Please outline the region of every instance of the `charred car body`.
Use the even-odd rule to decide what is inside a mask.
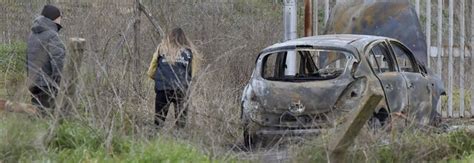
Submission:
[[[259,55],[251,78],[243,93],[242,100],[242,119],[244,126],[244,136],[246,144],[254,143],[259,137],[281,135],[295,135],[311,133],[317,133],[324,129],[334,127],[334,121],[339,118],[342,113],[347,113],[357,105],[358,100],[366,95],[366,87],[372,87],[385,97],[373,112],[373,122],[383,126],[390,118],[390,113],[401,113],[421,124],[428,124],[433,123],[439,118],[436,109],[441,96],[444,92],[442,80],[419,62],[408,48],[399,41],[391,38],[365,35],[322,35],[297,39],[273,45],[263,50]],[[295,55],[294,73],[289,72],[288,59],[290,55]]]

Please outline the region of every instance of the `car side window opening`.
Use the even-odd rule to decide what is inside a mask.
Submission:
[[[278,68],[276,67],[278,64],[277,62],[278,54],[273,54],[275,55],[268,55],[264,60],[265,66],[263,68],[262,77],[265,78],[273,78],[278,77],[280,76],[278,72]]]
[[[284,71],[288,68],[285,61],[287,53],[285,52],[274,53],[266,55],[262,63],[262,78],[269,80],[289,81],[320,80],[324,80],[333,79],[337,77],[343,73],[347,65],[348,59],[349,54],[345,54],[348,52],[333,50],[315,50],[311,49],[307,50],[297,50],[295,55],[297,55],[295,64],[297,72],[295,75],[286,75]]]
[[[404,48],[400,46],[403,46],[399,44],[394,42],[391,42],[391,46],[395,55],[400,71],[405,72],[418,72],[416,66],[415,62],[414,62],[412,57],[410,57],[410,53]]]
[[[372,67],[376,73],[382,73],[386,72],[395,71],[395,68],[392,60],[389,56],[390,52],[388,48],[385,43],[380,43],[372,47],[372,49],[370,49],[368,59]]]

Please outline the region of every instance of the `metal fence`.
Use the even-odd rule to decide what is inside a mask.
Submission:
[[[420,22],[424,27],[426,36],[426,42],[428,49],[428,61],[427,66],[435,72],[441,75],[445,85],[447,96],[442,99],[440,104],[437,110],[445,117],[474,117],[474,54],[474,14],[473,10],[474,6],[473,0],[410,0],[418,15]],[[313,0],[313,13],[319,13],[313,15],[313,26],[314,34],[320,34],[329,18],[331,8],[336,4],[336,0]]]

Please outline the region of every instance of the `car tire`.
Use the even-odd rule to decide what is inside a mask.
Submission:
[[[374,113],[372,117],[370,118],[368,122],[369,128],[374,129],[380,129],[384,127],[390,122],[390,118],[389,113],[386,109],[382,108],[380,108],[378,113]]]
[[[241,111],[241,119],[243,126],[242,125],[243,131],[243,143],[245,148],[250,151],[250,150],[254,150],[258,146],[259,142],[259,138],[256,133],[255,130],[251,130],[254,128],[255,124],[250,120],[249,115],[245,114],[243,106],[243,102],[242,104]]]
[[[441,107],[441,98],[438,98],[438,102],[437,100],[436,105],[437,106],[433,107],[433,111],[432,111],[430,120],[429,124],[433,126],[438,127],[441,125],[442,121],[442,115],[437,111],[438,109],[436,108]]]

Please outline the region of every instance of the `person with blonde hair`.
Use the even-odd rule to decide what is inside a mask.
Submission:
[[[147,73],[149,77],[155,81],[155,91],[156,95],[155,102],[155,120],[154,122],[157,127],[161,127],[165,120],[168,112],[169,105],[174,102],[175,110],[175,114],[177,117],[177,123],[178,127],[183,128],[186,123],[187,109],[184,105],[184,101],[192,78],[197,71],[198,62],[197,64],[192,53],[197,54],[193,44],[186,36],[184,32],[181,28],[176,28],[171,31],[171,33],[164,38],[154,54]]]

